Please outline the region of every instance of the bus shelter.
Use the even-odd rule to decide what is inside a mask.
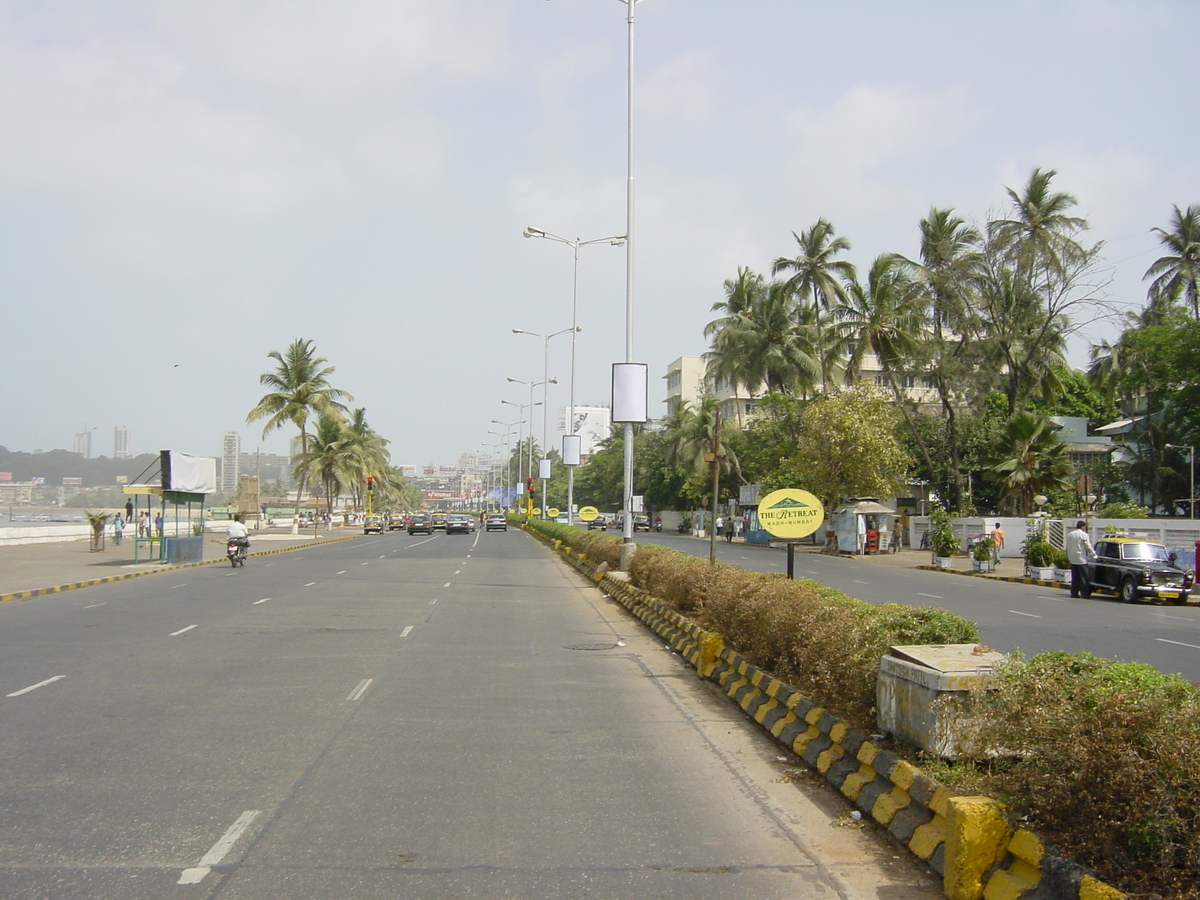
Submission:
[[[203,555],[203,534],[205,494],[163,489],[160,485],[134,484],[124,486],[124,493],[132,498],[134,510],[130,523],[135,528],[134,547],[134,562],[153,561],[176,563],[201,560]]]

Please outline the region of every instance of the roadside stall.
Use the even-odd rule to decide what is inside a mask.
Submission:
[[[134,511],[130,524],[134,530],[134,562],[161,561],[176,563],[201,560],[203,555],[204,504],[207,494],[215,492],[215,459],[171,451],[160,451],[160,484],[144,483],[126,485],[122,491],[133,499]]]
[[[895,521],[896,511],[879,503],[875,498],[851,498],[847,503],[836,510],[833,516],[833,526],[837,535],[839,552],[860,555],[867,555],[875,553],[894,552]]]

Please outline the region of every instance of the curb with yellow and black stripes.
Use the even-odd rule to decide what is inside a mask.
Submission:
[[[916,767],[870,740],[870,736],[847,724],[726,646],[722,635],[704,629],[630,583],[625,575],[594,563],[556,540],[550,541],[531,529],[533,535],[554,545],[554,549],[660,636],[706,679],[718,685],[757,724],[810,765],[851,802],[942,877],[945,897],[955,900],[1119,900],[1127,895],[1093,877],[1085,868],[1057,854],[1053,846],[1031,832],[1008,823],[1003,805],[989,797],[956,795]]]
[[[0,594],[0,602],[17,601],[56,593],[74,589],[111,583],[139,577],[195,567],[227,562],[226,556],[213,559],[172,565],[109,576],[35,589]],[[249,557],[256,557],[270,555],[356,539],[358,535],[347,536],[251,553]]]

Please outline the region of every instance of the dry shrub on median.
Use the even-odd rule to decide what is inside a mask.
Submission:
[[[1137,892],[1151,891],[1180,900],[1200,894],[1200,687],[1142,664],[1118,662],[1086,654],[1045,653],[1026,660],[1018,656],[1003,664],[993,689],[979,697],[982,739],[1004,758],[989,765],[986,777],[991,792],[1010,803],[1017,814],[1027,818],[1032,828],[1057,843],[1066,855],[1096,870],[1102,879]]]
[[[915,643],[963,643],[977,640],[975,625],[945,611],[893,605],[872,606],[811,581],[791,581],[780,575],[756,573],[653,546],[641,546],[633,560],[630,573],[635,584],[680,612],[697,616],[706,626],[720,633],[754,664],[769,671],[815,701],[863,727],[873,727],[876,681],[881,658],[891,645]]]

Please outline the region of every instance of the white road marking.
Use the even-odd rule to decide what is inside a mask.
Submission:
[[[1008,610],[1010,613],[1023,616],[1035,618],[1042,618],[1042,616],[1019,611],[1012,610]]]
[[[1172,619],[1184,621],[1194,621],[1190,618],[1163,614],[1160,618]]]
[[[361,698],[372,683],[374,679],[368,678],[362,680],[347,698],[347,701],[355,701]]]
[[[382,555],[378,558],[382,559],[385,559],[386,557],[386,553],[385,555]]]
[[[1200,646],[1193,644],[1169,640],[1167,639],[1158,638],[1157,641],[1175,645],[1182,646],[1194,649],[1200,649]]]
[[[342,570],[336,573],[337,575],[346,574],[347,570]]]
[[[313,581],[315,582],[311,582],[307,583],[304,585],[305,587],[310,586],[314,586],[317,582]]]
[[[102,601],[100,602],[91,604],[83,607],[85,609],[94,608],[100,606],[106,605],[106,601]]]
[[[182,629],[176,632],[170,634],[169,636],[177,636],[185,633],[198,627],[198,624],[193,624]]]
[[[919,591],[919,596],[921,596],[933,599],[943,599],[943,597],[938,595],[934,595],[926,593],[920,593]]]
[[[177,884],[199,884],[211,870],[211,867],[219,864],[240,836],[262,812],[257,810],[249,810],[244,812],[226,832],[222,837],[201,859],[198,866],[184,870]]]
[[[171,588],[172,590],[187,586],[187,583],[183,583],[174,586]]]
[[[434,605],[439,601],[436,598],[429,601],[428,605]]]
[[[443,586],[449,588],[452,584],[452,582],[446,582]]]
[[[360,566],[364,566],[369,565],[369,561],[364,562],[360,563]]]
[[[854,582],[859,584],[868,585],[871,583],[867,581],[859,580],[855,579]]]
[[[408,626],[403,629],[400,636],[403,638],[407,637],[411,634],[414,629],[414,626]]]
[[[64,675],[57,675],[38,683],[12,693],[5,696],[9,697],[17,697],[67,677]]]
[[[252,605],[258,605],[266,602],[272,598],[268,597],[267,597],[254,602]]]

